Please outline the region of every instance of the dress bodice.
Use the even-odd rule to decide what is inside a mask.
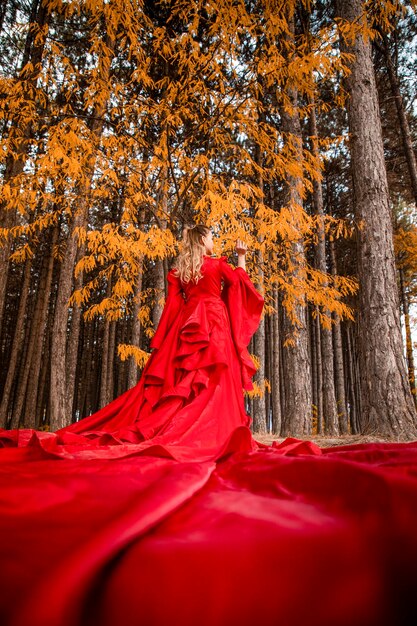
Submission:
[[[194,298],[202,298],[205,300],[210,299],[221,300],[222,283],[225,279],[225,275],[227,271],[223,265],[227,265],[226,261],[226,257],[222,257],[218,258],[204,255],[203,264],[201,270],[202,276],[197,282],[193,281],[186,283],[180,282],[181,288],[185,301],[187,302]],[[234,270],[230,268],[232,272]]]
[[[176,359],[186,357],[195,360],[187,363],[189,367],[195,368],[194,361],[201,356],[207,363],[217,361],[223,351],[225,335],[232,337],[241,368],[242,386],[248,390],[253,388],[251,378],[256,371],[256,367],[249,354],[247,347],[252,336],[259,324],[264,302],[263,296],[257,291],[246,271],[241,267],[234,268],[228,264],[226,256],[216,258],[205,255],[201,270],[202,276],[198,281],[182,282],[172,268],[168,273],[168,293],[164,309],[157,329],[151,340],[150,347],[160,349],[168,338],[176,342]],[[151,363],[154,371],[158,363],[157,358]]]

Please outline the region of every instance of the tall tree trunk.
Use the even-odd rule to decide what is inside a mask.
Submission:
[[[78,385],[77,404],[77,418],[81,419],[89,414],[88,397],[88,393],[91,382],[90,378],[91,374],[91,367],[93,351],[94,331],[94,321],[88,322],[83,321],[82,337],[83,349],[81,356],[80,373]]]
[[[277,435],[280,433],[282,418],[281,412],[280,395],[280,339],[279,316],[279,305],[278,290],[275,286],[273,290],[274,304],[276,312],[272,314],[272,336],[271,340],[272,346],[272,363],[271,386],[272,420],[272,433]]]
[[[347,323],[346,328],[347,364],[347,370],[349,374],[348,379],[349,383],[350,405],[350,415],[349,415],[352,434],[360,434],[360,429],[359,417],[360,413],[360,385],[358,367],[356,345],[354,328],[355,329],[358,324]]]
[[[110,321],[107,315],[104,320],[103,338],[101,348],[101,365],[100,388],[100,393],[99,408],[102,408],[107,405],[109,401],[108,396],[108,377],[109,349]],[[112,278],[111,275],[108,279],[106,293],[106,297],[109,298],[112,292]]]
[[[254,336],[254,352],[259,359],[260,365],[254,376],[254,382],[256,382],[263,391],[262,396],[253,396],[253,432],[258,433],[266,433],[266,424],[267,422],[265,397],[266,393],[266,389],[264,389],[265,369],[265,362],[266,358],[265,347],[265,316],[263,316],[261,320],[258,328]]]
[[[164,147],[165,160],[161,169],[161,182],[159,187],[157,200],[158,210],[158,219],[162,229],[166,229],[167,225],[168,204],[169,174],[169,165],[168,161],[169,149],[169,136],[167,123],[164,121],[163,126],[161,141]],[[162,300],[167,293],[167,288],[164,263],[164,259],[155,261],[154,277],[155,291],[155,305],[153,309],[152,316],[153,327],[156,329],[159,323],[164,307]]]
[[[66,349],[68,330],[68,301],[72,291],[74,266],[77,253],[77,242],[75,238],[75,232],[78,227],[86,227],[86,213],[88,209],[87,195],[89,191],[85,189],[81,196],[81,209],[73,218],[63,260],[61,264],[56,302],[55,307],[52,340],[51,369],[51,387],[50,391],[51,413],[51,429],[55,431],[71,423],[72,407],[67,406],[67,391],[66,387],[67,355]]]
[[[139,348],[140,341],[141,321],[140,323],[139,315],[141,307],[141,300],[140,298],[142,290],[143,274],[143,263],[142,263],[136,280],[135,289],[135,297],[134,301],[132,325],[131,338],[131,344]],[[134,357],[133,356],[129,358],[128,369],[128,387],[129,389],[136,385],[138,381],[138,366]]]
[[[90,326],[89,333],[89,357],[86,361],[86,367],[87,365],[85,380],[86,393],[85,398],[85,415],[89,415],[93,413],[97,404],[96,399],[96,393],[99,382],[97,374],[96,357],[96,353],[94,347],[99,340],[98,331],[99,321],[96,316],[89,325]]]
[[[267,380],[271,383],[271,379],[272,367],[271,369],[272,359],[271,355],[272,349],[272,344],[271,339],[272,337],[271,326],[272,320],[270,314],[269,316],[265,317],[265,331],[266,329],[265,338],[265,375]],[[266,431],[270,433],[271,425],[271,396],[270,392],[266,386],[265,389],[265,402],[266,424]]]
[[[415,376],[415,371],[413,351],[413,344],[411,331],[408,295],[405,288],[404,281],[404,275],[401,267],[399,270],[402,306],[404,315],[404,320],[406,340],[406,351],[408,371],[408,377],[410,384],[411,391],[413,395],[414,401],[417,407],[417,394]]]
[[[345,82],[350,96],[348,100],[348,115],[350,128],[355,212],[357,218],[363,225],[358,234],[359,316],[359,349],[361,412],[359,416],[362,434],[376,433],[384,436],[413,437],[417,435],[417,415],[408,380],[403,352],[399,310],[399,299],[393,245],[393,233],[378,100],[369,38],[356,34],[354,41],[341,37],[342,50],[356,55]],[[366,19],[362,0],[337,0],[338,15],[350,22],[363,23]]]
[[[266,396],[266,390],[264,385],[265,373],[266,352],[265,335],[266,328],[265,323],[265,317],[263,314],[254,336],[254,343],[255,353],[259,359],[260,364],[254,376],[254,380],[263,391],[263,395],[253,397],[253,431],[258,434],[267,432]],[[263,193],[263,180],[261,170],[263,163],[262,152],[258,143],[255,149],[255,159],[259,167],[259,171],[257,183],[259,188]],[[257,286],[259,290],[263,290],[263,256],[262,251],[258,250],[257,255],[258,272],[257,273]]]
[[[324,434],[329,435],[338,435],[339,431],[334,376],[332,328],[324,328],[319,324],[318,331],[321,336],[321,348],[322,358],[321,362],[322,370],[322,386],[321,390],[323,397],[323,412]],[[325,236],[324,227],[324,207],[322,185],[320,181],[313,180],[313,203],[316,214],[320,217],[320,222],[318,232],[318,243],[315,249],[315,259],[317,269],[324,274],[327,273]],[[314,102],[312,104],[309,121],[313,155],[318,161],[319,157],[319,151],[317,139],[317,129],[316,114]],[[324,312],[328,317],[331,314],[327,308]],[[325,289],[327,282],[322,285]]]
[[[296,328],[284,306],[282,331],[284,343],[284,365],[286,389],[282,431],[282,436],[311,434],[312,420],[312,397],[310,359],[308,343],[307,309],[304,293],[295,307],[295,313],[300,323]],[[293,112],[282,109],[282,130],[293,143],[293,148],[298,154],[301,163],[303,156],[301,130],[298,109],[298,94],[295,88],[289,85],[287,89]],[[295,276],[305,262],[304,241],[300,238],[292,243],[291,264],[295,268],[291,271]],[[299,181],[292,176],[288,176],[288,197],[290,204],[302,207],[302,200],[298,186]],[[289,19],[290,29],[294,38],[294,16]]]
[[[75,384],[76,368],[78,356],[81,316],[81,307],[75,302],[72,307],[70,332],[67,340],[66,363],[66,405],[68,408],[70,421],[72,421],[74,406]],[[83,281],[83,272],[80,272],[76,277],[74,286],[76,290],[81,289]],[[76,259],[76,263],[85,255],[85,245],[84,241],[78,249]]]
[[[48,325],[47,333],[46,334],[45,347],[41,364],[40,380],[37,399],[36,414],[36,428],[43,428],[47,427],[49,430],[49,401],[48,397],[49,383],[50,367],[51,325]]]
[[[382,39],[382,49],[392,92],[394,96],[403,142],[403,147],[408,167],[409,174],[415,202],[417,206],[417,162],[413,146],[412,136],[411,133],[398,78],[391,55],[390,48],[390,42],[386,34],[380,28],[380,32]]]
[[[165,283],[164,266],[162,260],[157,260],[153,269],[154,282],[155,294],[155,304],[153,308],[152,317],[153,326],[156,330],[158,326],[162,313],[163,309],[163,304],[162,299],[165,293]]]
[[[143,263],[143,256],[138,263],[138,274],[136,279],[134,299],[133,315],[131,337],[131,344],[137,347],[140,347],[141,322],[139,317],[140,311],[142,305],[141,300],[141,296],[143,281],[144,261]],[[128,388],[131,388],[137,384],[138,380],[138,366],[134,357],[133,356],[129,358],[128,371]],[[145,210],[141,208],[139,215],[139,224],[140,230],[143,230],[145,222]]]
[[[70,424],[72,417],[72,403],[68,398],[66,388],[67,350],[68,301],[72,292],[74,267],[77,251],[76,232],[78,228],[86,228],[89,203],[88,201],[95,167],[95,155],[93,151],[88,160],[86,166],[87,171],[86,182],[79,190],[80,203],[76,210],[71,222],[63,260],[61,266],[58,291],[55,309],[52,343],[51,368],[51,388],[50,392],[51,412],[51,429],[56,430]],[[97,148],[100,141],[104,125],[103,117],[105,112],[106,102],[100,102],[96,107],[89,126]],[[102,80],[107,83],[110,78],[110,63],[103,63],[101,65]],[[109,55],[114,52],[115,41],[107,35],[105,43],[109,51]],[[67,405],[67,400],[71,405]]]
[[[280,435],[282,432],[282,423],[284,414],[285,406],[286,387],[285,372],[284,353],[285,349],[283,344],[284,344],[283,332],[284,316],[284,307],[282,303],[283,298],[282,293],[278,289],[278,312],[279,320],[280,336],[280,340],[278,345],[279,349],[280,375],[279,380],[280,386],[279,390],[279,394],[281,409],[281,426]]]
[[[49,248],[49,252],[45,264],[46,266],[45,271],[41,278],[37,296],[36,309],[39,313],[37,324],[31,331],[34,339],[33,354],[32,359],[27,359],[26,365],[29,374],[26,395],[24,425],[25,428],[36,428],[37,422],[36,406],[37,400],[37,395],[41,387],[39,383],[42,355],[42,347],[45,340],[45,333],[47,326],[49,304],[53,274],[54,260],[54,248],[57,243],[59,234],[59,226],[54,226],[52,232]]]
[[[312,425],[313,429],[312,432],[314,432],[314,425],[318,425],[318,393],[317,388],[318,384],[317,377],[317,350],[315,334],[315,322],[312,317],[310,310],[310,306],[309,304],[307,315],[308,329],[310,338],[309,341],[311,348],[310,352],[311,354],[311,371],[312,393]]]
[[[349,432],[348,425],[348,416],[345,391],[345,375],[343,357],[343,348],[341,326],[340,318],[336,312],[332,314],[334,322],[333,327],[334,358],[335,364],[335,379],[337,403],[338,412],[339,428],[341,434],[346,434]],[[332,275],[337,275],[337,267],[334,242],[330,240],[329,244],[330,252],[330,270]]]
[[[324,410],[323,393],[323,361],[322,338],[319,319],[317,315],[312,321],[313,331],[311,334],[313,339],[315,337],[315,344],[313,353],[315,356],[315,367],[316,373],[315,377],[316,381],[316,394],[317,400],[316,404],[317,410],[317,434],[325,434]]]
[[[115,395],[114,365],[114,360],[116,344],[116,337],[118,321],[113,320],[110,322],[109,337],[109,344],[107,366],[107,396],[108,402],[114,399]]]
[[[8,416],[10,410],[11,394],[14,383],[19,360],[22,350],[25,327],[25,318],[27,311],[27,305],[31,275],[32,260],[28,258],[25,262],[18,313],[16,321],[13,342],[7,375],[0,407],[0,424],[3,428],[7,428]],[[11,418],[11,428],[18,428],[18,421],[13,411]]]

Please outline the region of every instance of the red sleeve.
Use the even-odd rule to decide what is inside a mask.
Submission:
[[[159,348],[167,334],[173,323],[179,314],[184,304],[184,299],[182,293],[180,278],[174,275],[172,268],[168,273],[167,277],[168,287],[168,291],[167,296],[162,314],[156,331],[150,342],[150,348]]]
[[[243,268],[239,267],[235,269],[227,263],[227,257],[223,256],[219,260],[220,273],[225,283],[222,292],[222,298],[228,309],[233,341],[240,361],[242,380],[242,387],[247,390],[253,389],[252,377],[257,369],[247,349],[251,338],[259,326],[264,303],[264,298],[256,289],[249,276]]]

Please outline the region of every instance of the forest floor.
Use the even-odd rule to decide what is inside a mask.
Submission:
[[[349,435],[333,436],[314,435],[306,436],[293,436],[297,439],[311,441],[320,447],[326,447],[350,445],[366,443],[399,443],[404,442],[417,441],[417,439],[386,438],[368,435]],[[287,437],[282,437],[272,434],[253,433],[254,439],[269,445],[274,441],[280,442],[284,441]]]

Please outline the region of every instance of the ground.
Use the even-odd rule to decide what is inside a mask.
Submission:
[[[343,435],[335,437],[319,435],[304,436],[300,435],[294,437],[298,439],[311,441],[320,447],[327,447],[358,444],[361,443],[373,443],[398,442],[396,443],[404,442],[417,441],[417,439],[397,438],[386,438],[368,435]],[[270,444],[274,441],[280,442],[284,441],[287,437],[280,437],[276,435],[270,434],[253,433],[253,437],[262,443]]]

